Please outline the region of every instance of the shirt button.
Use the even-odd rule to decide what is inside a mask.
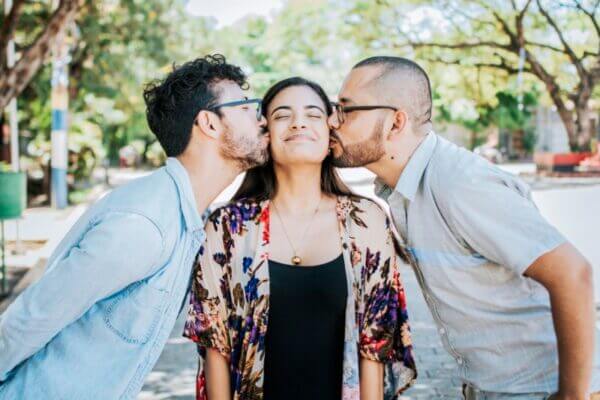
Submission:
[[[463,359],[459,357],[458,359],[457,357],[457,362],[460,366],[461,365],[463,364]]]
[[[445,328],[440,328],[439,331],[440,334],[444,335],[446,332]]]

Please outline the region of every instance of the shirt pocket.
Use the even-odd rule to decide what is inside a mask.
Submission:
[[[166,305],[168,291],[154,287],[146,281],[139,281],[132,284],[118,293],[108,300],[108,304],[104,312],[104,320],[107,327],[125,342],[133,344],[145,344],[151,338],[159,323]]]

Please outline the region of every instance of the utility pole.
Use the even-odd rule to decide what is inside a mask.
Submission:
[[[52,52],[53,62],[51,85],[52,124],[51,141],[51,202],[52,206],[58,209],[63,209],[68,205],[67,182],[68,154],[68,142],[67,138],[68,122],[68,66],[70,61],[69,48],[66,38],[66,28],[57,38]],[[58,7],[58,0],[53,0],[53,8]]]

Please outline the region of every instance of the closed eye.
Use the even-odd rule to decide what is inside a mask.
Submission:
[[[273,116],[274,120],[280,120],[284,119],[289,118],[289,115],[283,115],[279,114],[281,115],[276,115],[274,118]]]

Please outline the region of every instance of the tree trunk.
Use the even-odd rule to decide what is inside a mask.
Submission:
[[[25,1],[23,0],[18,0],[13,2],[12,6],[9,12],[5,17],[2,27],[0,29],[0,68],[5,68],[8,54],[7,50],[9,42],[14,35],[17,23],[20,17]],[[6,2],[2,2],[3,5]]]
[[[587,102],[583,105],[580,104],[576,105],[575,114],[576,112],[577,117],[575,125],[576,129],[577,149],[580,151],[591,151],[591,139],[595,136],[594,127],[592,121],[592,112]]]
[[[50,53],[52,45],[56,37],[66,29],[70,21],[73,19],[81,5],[82,0],[61,0],[58,7],[51,17],[45,29],[29,48],[25,50],[13,68],[0,70],[0,110],[4,109],[11,99],[19,95],[28,84],[48,57]],[[5,51],[5,49],[0,49],[0,51]]]
[[[576,151],[578,146],[578,137],[577,128],[575,124],[573,113],[572,111],[568,110],[564,104],[560,104],[560,105],[555,102],[554,104],[567,133],[568,139],[569,147],[572,151]]]

